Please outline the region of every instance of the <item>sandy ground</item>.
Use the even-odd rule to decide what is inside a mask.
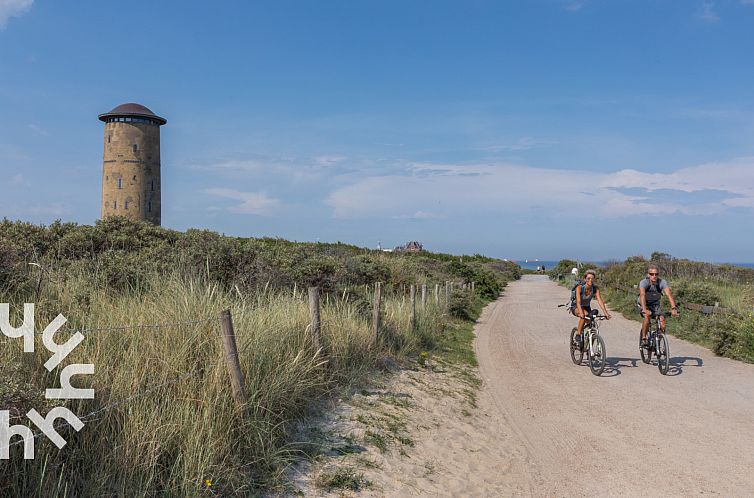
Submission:
[[[569,291],[540,276],[528,276],[508,286],[503,297],[488,306],[478,321],[475,347],[483,386],[472,397],[468,375],[450,366],[436,365],[434,369],[399,372],[379,388],[340,405],[320,427],[331,454],[299,469],[293,481],[305,496],[357,495],[341,489],[327,491],[314,483],[338,469],[352,469],[362,482],[371,483],[358,496],[687,496],[691,495],[754,496],[754,366],[716,357],[710,351],[676,338],[670,337],[671,367],[668,376],[662,376],[655,365],[642,364],[637,347],[638,324],[615,314],[600,326],[608,354],[608,366],[601,378],[593,376],[586,365],[576,367],[569,358],[568,336],[576,320],[556,305],[566,301]],[[379,451],[367,431],[388,435],[392,442]],[[350,449],[345,456],[338,450],[345,440]]]

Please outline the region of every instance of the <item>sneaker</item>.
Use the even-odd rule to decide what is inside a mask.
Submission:
[[[646,348],[648,345],[648,340],[645,338],[644,338],[640,340],[640,347],[642,348]]]
[[[574,344],[578,347],[580,348],[582,346],[583,338],[582,340],[582,335],[575,335],[574,338]]]

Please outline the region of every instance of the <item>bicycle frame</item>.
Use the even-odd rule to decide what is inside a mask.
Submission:
[[[669,314],[663,312],[662,314],[651,316],[649,326],[647,332],[646,344],[642,344],[640,339],[640,350],[641,358],[644,363],[649,364],[653,354],[657,359],[657,364],[660,371],[663,375],[667,374],[669,368],[670,354],[668,341],[665,333],[664,320]]]
[[[580,365],[583,358],[584,353],[586,353],[590,369],[593,374],[599,376],[604,370],[606,363],[606,350],[604,341],[600,334],[598,321],[607,318],[603,315],[599,315],[598,310],[593,310],[583,318],[585,322],[581,335],[581,341],[577,344],[574,339],[578,330],[575,326],[571,332],[570,348],[571,352],[571,359],[575,365]]]

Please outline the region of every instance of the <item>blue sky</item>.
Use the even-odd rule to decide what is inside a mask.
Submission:
[[[241,236],[278,236],[295,240],[341,241],[371,247],[420,240],[429,250],[475,253],[518,259],[612,259],[664,250],[676,256],[713,261],[753,261],[754,249],[754,0],[672,1],[543,0],[519,1],[420,1],[134,2],[0,0],[0,216],[45,224],[57,219],[92,224],[99,215],[104,126],[96,116],[126,102],[139,102],[169,120],[162,130],[163,226],[181,230],[198,227]]]

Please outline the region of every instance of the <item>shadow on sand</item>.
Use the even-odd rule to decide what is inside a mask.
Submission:
[[[613,357],[608,357],[606,360],[606,366],[602,376],[613,377],[621,374],[623,368],[633,368],[637,367],[637,359],[633,358]]]
[[[697,357],[679,356],[670,358],[668,371],[666,375],[669,376],[673,376],[682,375],[684,367],[701,367],[705,364],[702,359]],[[655,360],[652,365],[656,365]]]

